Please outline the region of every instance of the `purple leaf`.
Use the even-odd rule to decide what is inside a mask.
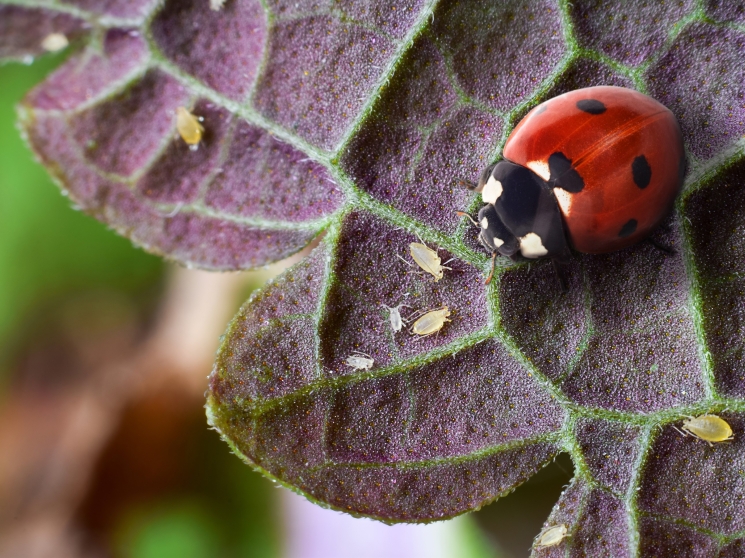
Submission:
[[[77,7],[83,10],[89,11],[93,14],[139,23],[159,4],[158,0],[63,0],[59,3]]]
[[[0,2],[0,56],[13,59],[41,53],[41,40],[54,31],[78,40],[65,64],[28,95],[18,111],[30,144],[76,204],[147,249],[189,265],[226,270],[261,266],[299,251],[324,231],[325,237],[310,255],[253,296],[230,324],[210,379],[208,419],[251,466],[322,505],[390,522],[438,520],[473,510],[514,489],[560,452],[569,452],[577,472],[544,527],[566,526],[568,536],[555,546],[534,550],[535,556],[741,556],[745,517],[742,452],[745,407],[745,233],[745,73],[745,10],[741,2],[571,2],[341,1],[229,0],[217,11],[206,0],[172,1],[69,0],[52,8],[27,8]],[[600,84],[636,88],[664,102],[680,120],[689,162],[686,182],[673,214],[651,238],[676,250],[666,256],[647,242],[603,256],[576,255],[568,269],[569,292],[562,293],[549,264],[498,264],[491,286],[482,284],[490,263],[473,227],[454,212],[477,209],[480,199],[458,185],[498,159],[508,134],[531,107],[566,91]],[[734,429],[734,441],[710,445],[677,432],[686,416],[720,414]],[[447,268],[438,282],[410,260],[409,249],[419,234]],[[203,139],[193,150],[176,133],[175,111],[182,106],[202,119]],[[433,310],[445,319],[425,338],[410,332],[414,321]],[[391,329],[390,309],[398,308],[406,323],[399,332]],[[349,365],[352,356],[373,361],[358,367]]]
[[[742,53],[745,48],[745,32],[704,23],[692,23],[683,30],[667,52],[647,71],[652,94],[675,113],[679,120],[690,152],[697,158],[706,160],[731,147],[745,134],[745,76],[743,72]]]
[[[745,495],[745,478],[741,472],[745,466],[745,439],[738,437],[733,442],[710,447],[708,444],[690,437],[684,437],[669,426],[658,433],[650,450],[652,456],[641,479],[638,500],[640,511],[653,516],[678,520],[712,532],[727,536],[735,535],[745,530],[745,516],[742,512]],[[740,413],[720,413],[721,418],[725,419],[734,431],[741,432],[745,424],[745,417]]]
[[[435,44],[427,38],[421,38],[403,61],[401,71],[396,73],[382,94],[374,115],[367,119],[346,150],[341,163],[343,169],[354,179],[356,184],[377,199],[441,230],[452,233],[461,220],[452,210],[464,207],[471,196],[467,190],[456,186],[458,178],[477,178],[502,130],[502,120],[499,116],[459,101],[455,84],[451,80],[446,62]]]
[[[46,52],[43,43],[44,39],[50,35],[55,33],[64,35],[68,40],[81,37],[90,29],[91,25],[82,19],[69,13],[47,8],[37,8],[14,5],[0,5],[0,59],[31,60],[36,56]]]
[[[727,553],[717,554],[718,543],[710,536],[686,525],[667,520],[650,517],[642,517],[639,527],[640,537],[640,543],[639,550],[642,555],[657,556],[667,556],[679,553],[681,549],[686,549],[687,555],[693,558],[706,558],[714,556],[724,557]]]
[[[182,71],[195,77],[209,87],[230,99],[239,102],[244,101],[256,76],[261,61],[267,32],[264,14],[259,0],[230,1],[219,11],[211,10],[206,0],[170,0],[162,9],[152,23],[153,38],[165,56]]]
[[[704,341],[710,353],[710,363],[715,387],[724,397],[745,398],[745,369],[743,365],[745,330],[745,299],[743,295],[745,264],[745,231],[741,224],[745,216],[745,191],[742,186],[745,179],[745,163],[742,159],[706,181],[687,198],[684,211],[690,221],[689,228],[701,303],[708,311],[702,316]]]
[[[614,2],[612,6],[608,3],[601,0],[589,0],[570,5],[570,11],[577,39],[581,47],[596,50],[616,61],[633,66],[639,65],[658,52],[668,39],[669,34],[677,22],[693,11],[696,3],[692,0],[686,0],[675,2],[656,2],[640,3]]]
[[[545,524],[545,529],[564,525],[567,529],[567,537],[556,545],[542,548],[534,542],[534,556],[558,558],[568,555],[575,556],[630,556],[632,552],[631,530],[624,504],[622,499],[599,488],[592,488],[587,482],[575,479],[562,495]],[[568,554],[567,547],[571,549]]]

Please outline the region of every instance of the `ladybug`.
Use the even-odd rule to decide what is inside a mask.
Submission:
[[[572,91],[548,100],[532,109],[518,124],[509,136],[503,150],[504,159],[485,168],[477,185],[469,186],[480,193],[485,204],[478,214],[479,241],[492,255],[492,277],[497,254],[516,259],[550,258],[566,291],[566,282],[561,266],[571,258],[570,247],[579,252],[595,254],[619,250],[645,239],[671,211],[684,177],[686,161],[679,124],[670,110],[652,98],[634,90],[610,86],[598,86]]]

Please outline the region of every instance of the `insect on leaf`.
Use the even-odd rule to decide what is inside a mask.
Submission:
[[[215,270],[250,269],[288,257],[324,235],[312,253],[252,296],[229,325],[208,384],[208,420],[248,463],[301,494],[332,508],[393,523],[441,520],[474,510],[515,489],[561,452],[568,452],[579,472],[546,521],[545,528],[565,526],[568,534],[554,547],[532,549],[537,557],[552,551],[593,556],[670,556],[695,550],[705,556],[742,556],[745,510],[738,502],[745,489],[745,376],[742,363],[745,344],[745,114],[743,64],[745,17],[736,2],[703,2],[593,1],[475,2],[404,0],[393,10],[383,1],[358,2],[166,0],[48,2],[37,8],[0,0],[0,59],[19,60],[45,53],[44,39],[58,32],[70,41],[68,59],[20,102],[20,125],[30,145],[76,205],[145,249],[186,265]],[[674,250],[663,254],[647,241],[606,255],[574,255],[566,267],[567,292],[562,292],[549,262],[515,263],[500,256],[488,286],[489,256],[478,242],[479,229],[455,212],[477,213],[483,197],[459,185],[478,182],[484,168],[500,159],[506,139],[527,111],[560,94],[597,84],[638,89],[668,107],[680,122],[687,158],[684,185],[670,216],[650,239]],[[733,439],[710,446],[676,432],[684,417],[717,416],[730,427]],[[197,150],[186,149],[174,115],[180,106],[203,119]],[[424,333],[400,333],[381,307],[398,308],[403,301],[422,314],[406,325]],[[628,183],[651,188],[655,170],[646,158],[628,166]],[[422,259],[411,272],[410,248],[418,243]],[[507,194],[492,182],[485,201]]]

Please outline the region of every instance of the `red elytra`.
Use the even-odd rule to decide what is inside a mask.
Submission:
[[[685,158],[680,128],[672,112],[655,100],[634,90],[609,86],[599,86],[572,91],[551,99],[532,109],[519,123],[508,138],[503,151],[504,159],[528,168],[549,184],[553,178],[548,159],[555,154],[563,154],[585,183],[580,191],[569,192],[553,184],[553,191],[559,205],[568,237],[574,249],[587,253],[604,253],[630,246],[647,236],[668,214],[680,188],[685,170]],[[627,235],[619,235],[619,231],[633,221],[635,229]]]

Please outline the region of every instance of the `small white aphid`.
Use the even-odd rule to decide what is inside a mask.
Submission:
[[[226,1],[227,0],[209,0],[210,8],[211,10],[216,11],[220,11],[224,5]]]
[[[410,244],[410,253],[412,258],[420,268],[434,277],[434,281],[436,282],[443,278],[444,273],[443,269],[452,269],[441,264],[441,260],[436,251],[431,249],[422,242]]]
[[[427,336],[435,333],[442,329],[445,323],[452,321],[448,319],[450,312],[447,306],[442,307],[444,308],[427,312],[416,320],[412,326],[410,333],[421,336]]]
[[[184,142],[191,146],[197,146],[202,139],[204,128],[201,124],[199,119],[183,106],[176,109],[176,124],[178,132]]]
[[[550,547],[558,545],[567,535],[567,528],[565,524],[561,524],[544,529],[536,538],[535,547],[537,549]]]
[[[404,304],[400,304],[395,307],[389,307],[386,305],[382,305],[389,310],[389,317],[391,328],[394,333],[402,330],[403,324],[403,320],[400,314],[400,307],[409,307]]]
[[[706,414],[696,417],[687,417],[682,426],[683,434],[687,434],[706,442],[711,446],[713,446],[712,442],[716,443],[733,440],[734,438],[733,432],[729,424],[721,418],[715,415],[710,414]]]
[[[61,50],[65,48],[70,44],[67,38],[64,34],[55,32],[48,35],[41,41],[41,46],[45,51],[50,52],[56,52]]]
[[[346,358],[345,364],[351,367],[356,370],[370,370],[374,363],[374,359],[365,353],[356,352]]]

